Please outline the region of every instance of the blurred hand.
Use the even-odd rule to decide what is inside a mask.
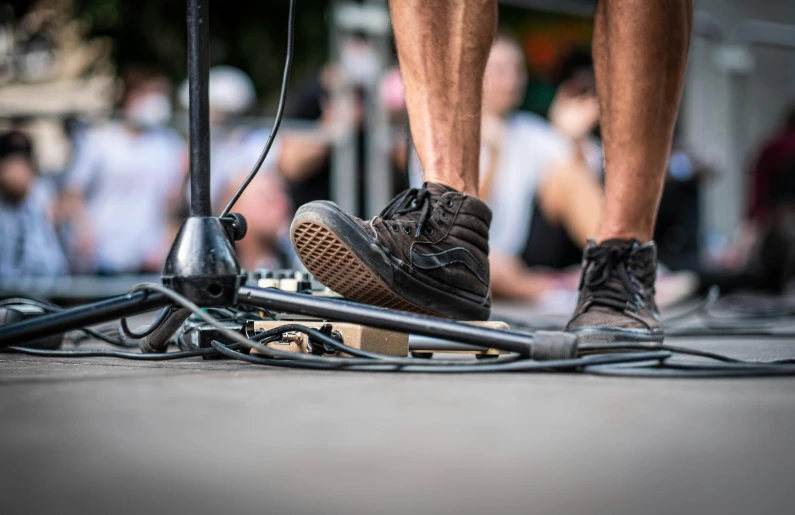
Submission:
[[[262,173],[256,177],[240,198],[235,210],[240,213],[247,219],[248,233],[254,239],[261,241],[266,240],[275,241],[289,226],[291,219],[292,208],[290,200],[286,193],[284,185],[275,173]]]
[[[75,230],[74,249],[75,255],[78,261],[88,263],[93,262],[96,249],[96,239],[91,228],[84,225],[75,225]]]
[[[360,102],[354,97],[348,94],[335,96],[321,104],[322,112],[321,123],[332,141],[344,137],[363,123],[363,110]]]
[[[580,140],[588,135],[598,122],[599,116],[599,106],[597,96],[592,94],[580,95],[573,95],[564,90],[560,89],[553,100],[549,113],[550,123],[560,132],[576,141]]]
[[[93,229],[93,223],[87,212],[82,196],[79,192],[67,189],[53,203],[53,218],[60,224],[68,224],[71,228],[72,239],[70,249],[76,262],[85,264],[92,263],[94,258],[97,244]]]
[[[167,246],[162,249],[155,251],[146,256],[141,265],[142,270],[146,272],[154,273],[162,271],[165,258],[167,254],[164,249],[168,248]]]
[[[501,117],[494,115],[484,113],[482,117],[481,138],[482,146],[495,155],[498,154],[506,135],[506,123]]]
[[[495,298],[502,298],[529,301],[536,301],[547,291],[556,285],[556,279],[555,275],[542,272],[536,272],[529,269],[516,257],[502,254],[498,252],[492,252],[489,257],[491,272],[491,281],[492,293]]]

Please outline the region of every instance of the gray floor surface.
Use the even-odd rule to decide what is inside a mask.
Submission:
[[[227,361],[136,363],[110,359],[52,359],[0,354],[0,514],[35,513],[152,513],[493,514],[498,513],[597,514],[785,514],[795,512],[795,379],[689,380],[631,379],[565,375],[518,375],[443,376],[317,372],[274,369]],[[669,341],[752,359],[795,357],[795,342],[786,340],[722,339]]]

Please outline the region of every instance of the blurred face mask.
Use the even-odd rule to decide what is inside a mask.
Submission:
[[[149,94],[132,104],[127,111],[127,118],[133,123],[144,128],[149,128],[165,124],[170,121],[172,113],[172,108],[170,100],[166,95],[160,94]]]
[[[349,40],[341,47],[340,61],[343,71],[348,78],[356,85],[365,86],[373,83],[378,79],[381,69],[381,64],[378,56],[375,50],[370,44],[354,40]]]

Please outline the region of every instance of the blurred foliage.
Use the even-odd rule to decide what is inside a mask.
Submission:
[[[120,70],[129,65],[145,64],[157,67],[177,83],[186,77],[186,0],[74,0],[74,15],[86,22],[90,28],[88,36],[104,36],[113,39],[113,59]],[[210,65],[225,64],[239,67],[250,75],[256,86],[260,99],[269,102],[278,94],[286,50],[288,0],[272,0],[253,2],[234,0],[210,0]],[[327,22],[328,0],[300,0],[296,10],[295,55],[292,82],[296,83],[323,64],[328,59],[328,33]]]
[[[562,66],[575,52],[589,52],[593,31],[593,17],[561,14],[523,8],[500,6],[500,30],[516,39],[523,49],[529,72],[528,88],[522,108],[545,116],[554,96]]]
[[[0,3],[12,7],[18,19],[33,6],[69,3],[73,5],[73,16],[83,22],[87,30],[86,37],[107,37],[113,42],[112,59],[118,70],[122,70],[129,65],[149,65],[160,69],[177,84],[186,77],[186,0],[11,0]],[[278,93],[286,48],[288,0],[261,0],[254,2],[239,0],[210,0],[210,63],[237,66],[252,76],[263,107],[271,107]],[[523,48],[530,69],[530,82],[524,108],[544,114],[553,95],[559,65],[574,49],[589,48],[592,34],[592,18],[585,16],[575,16],[502,5],[500,9],[500,30],[514,36]],[[328,22],[331,0],[297,0],[295,54],[291,83],[296,86],[317,70],[328,58],[329,27]]]

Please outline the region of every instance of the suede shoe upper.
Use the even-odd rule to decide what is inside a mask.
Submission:
[[[656,245],[652,242],[642,244],[634,240],[623,240],[616,239],[605,241],[598,245],[590,239],[584,251],[583,266],[578,305],[566,329],[571,330],[586,328],[607,328],[654,331],[660,331],[662,327],[661,320],[655,301],[656,262],[657,256]]]
[[[421,188],[414,188],[407,190],[393,200],[380,215],[369,221],[357,220],[402,269],[427,277],[445,286],[455,288],[484,299],[490,299],[490,286],[488,234],[491,218],[491,211],[485,203],[476,198],[440,184],[427,183]]]

